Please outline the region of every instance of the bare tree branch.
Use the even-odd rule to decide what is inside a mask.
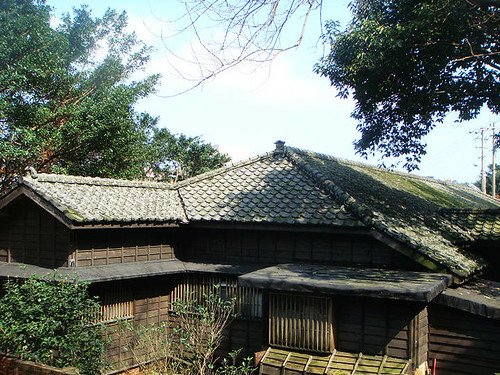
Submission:
[[[169,23],[174,26],[174,31],[169,35],[162,35],[163,44],[170,55],[166,60],[180,77],[193,83],[186,89],[170,96],[176,96],[196,88],[208,80],[229,69],[246,62],[260,64],[270,62],[281,53],[298,47],[302,43],[307,27],[314,12],[321,12],[323,0],[264,0],[260,1],[248,0],[212,0],[208,1],[190,0],[180,0],[185,14]],[[190,55],[173,53],[174,38],[188,32],[192,37]],[[191,67],[191,72],[187,69],[179,67],[183,64]],[[321,28],[321,18],[319,14],[317,18]]]

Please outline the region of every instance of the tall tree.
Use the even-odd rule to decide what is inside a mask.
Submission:
[[[153,92],[158,76],[151,76],[139,81],[130,82],[129,77],[149,60],[149,49],[137,40],[134,34],[125,33],[127,21],[125,13],[119,14],[109,9],[102,18],[93,18],[89,9],[85,8],[76,9],[73,16],[65,15],[57,29],[51,27],[51,9],[41,0],[7,0],[2,3],[0,10],[0,122],[0,170],[3,188],[10,183],[14,174],[21,174],[26,166],[30,165],[41,171],[76,172],[81,174],[120,177],[131,177],[140,175],[144,153],[142,149],[145,141],[143,130],[153,125],[147,116],[135,113],[133,107],[137,100]]]
[[[405,167],[411,170],[416,167],[426,149],[421,139],[451,112],[457,112],[460,120],[467,120],[476,117],[484,105],[495,113],[500,113],[500,5],[498,1],[454,0],[357,0],[352,3],[353,18],[346,30],[339,30],[336,23],[328,22],[324,41],[330,45],[330,53],[316,65],[315,71],[328,79],[339,91],[339,96],[344,98],[352,93],[356,106],[352,116],[359,121],[358,129],[363,134],[354,145],[360,153],[365,154],[379,150],[386,156],[405,157]]]
[[[147,167],[147,173],[155,178],[163,180],[176,180],[188,178],[201,173],[217,168],[231,160],[226,154],[221,153],[212,145],[205,142],[198,136],[191,137],[183,134],[175,135],[170,132],[166,129],[153,129],[149,144],[149,149],[150,155]]]
[[[75,10],[73,15],[65,15],[57,27],[51,27],[52,10],[41,0],[5,0],[0,5],[0,191],[5,190],[12,182],[15,175],[23,174],[26,167],[31,166],[40,171],[123,178],[143,178],[149,165],[169,157],[175,160],[176,155],[159,153],[157,149],[153,152],[152,147],[158,143],[156,132],[158,120],[146,113],[137,113],[134,108],[138,100],[154,92],[159,76],[153,75],[133,82],[132,75],[143,68],[149,59],[151,50],[136,38],[135,34],[126,32],[127,20],[126,14],[109,10],[100,18],[94,18],[88,8],[84,7]],[[217,162],[211,166],[220,166],[225,159],[216,155]],[[173,136],[169,140],[182,139]]]

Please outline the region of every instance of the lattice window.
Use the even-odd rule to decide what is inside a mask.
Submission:
[[[194,300],[198,303],[203,303],[203,297],[211,293],[219,293],[221,298],[227,300],[234,299],[235,303],[235,311],[239,318],[262,318],[262,290],[256,288],[239,286],[235,278],[229,278],[213,276],[194,276],[188,275],[183,282],[178,284],[171,293],[171,299],[172,303],[179,301],[185,302]]]
[[[119,320],[132,319],[134,316],[134,303],[127,294],[128,290],[111,284],[112,285],[107,285],[101,288],[100,292],[101,296],[101,300],[99,312],[99,316],[94,319],[98,322],[110,322]]]
[[[132,319],[134,315],[133,312],[133,301],[125,301],[123,302],[118,302],[102,305],[100,307],[100,313],[101,321],[104,322],[120,320],[128,319]]]
[[[330,352],[334,349],[332,300],[330,298],[271,293],[269,296],[269,344],[274,346],[312,351],[325,352]]]

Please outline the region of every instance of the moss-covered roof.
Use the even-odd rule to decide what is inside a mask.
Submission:
[[[58,209],[62,215],[75,223],[99,223],[120,222],[124,223],[143,222],[185,222],[186,218],[177,191],[169,184],[145,181],[136,181],[48,174],[40,173],[23,177],[21,183]]]
[[[466,278],[487,266],[484,260],[465,250],[461,244],[478,239],[500,239],[500,202],[466,186],[391,171],[290,147],[281,147],[273,152],[183,181],[175,185],[160,183],[41,174],[25,177],[21,184],[60,212],[61,216],[76,224],[116,222],[128,224],[137,222],[170,223],[249,223],[344,227],[371,230],[375,237],[392,242],[391,246],[400,249],[431,270],[441,271],[446,270],[460,278]],[[10,200],[7,195],[0,203],[0,207]]]
[[[500,209],[481,210],[473,209],[450,209],[442,211],[442,215],[446,217],[455,225],[462,229],[467,231],[470,236],[475,240],[491,240],[496,241],[500,240]]]
[[[260,373],[265,374],[287,373],[310,375],[316,374],[335,375],[346,375],[357,374],[370,375],[411,374],[411,360],[378,355],[369,355],[361,353],[357,353],[343,352],[335,350],[330,354],[318,354],[313,355],[303,352],[286,350],[273,347],[269,347],[262,359],[259,365]]]
[[[473,234],[468,228],[454,225],[446,215],[440,214],[446,209],[473,209],[478,212],[500,208],[499,202],[463,185],[455,184],[387,170],[311,152],[288,147],[285,156],[332,195],[340,203],[344,204],[348,212],[353,212],[366,224],[415,249],[426,258],[441,265],[459,277],[467,277],[483,268],[485,264],[484,260],[460,248],[457,244],[473,238]]]
[[[271,153],[234,165],[219,169],[179,183],[178,188],[183,201],[187,216],[191,222],[223,222],[256,223],[326,225],[344,227],[362,227],[366,226],[352,213],[348,212],[318,185],[312,180],[308,178],[287,159],[282,157],[274,157]]]

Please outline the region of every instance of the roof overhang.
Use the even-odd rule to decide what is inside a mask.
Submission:
[[[187,272],[183,262],[176,259],[168,259],[168,260],[136,262],[83,267],[61,267],[53,270],[29,264],[11,263],[0,263],[0,277],[7,278],[19,278],[24,279],[33,276],[44,278],[49,278],[54,275],[76,281],[95,282],[102,282],[155,276],[168,275],[183,274]]]
[[[451,307],[474,314],[493,319],[500,319],[500,283],[488,280],[476,279],[478,280],[472,280],[461,286],[456,288],[446,290],[433,301],[439,304]]]
[[[19,198],[23,196],[27,198],[44,210],[71,230],[78,229],[118,229],[125,228],[129,229],[140,228],[175,228],[180,226],[179,223],[172,221],[132,221],[122,222],[118,221],[108,222],[74,222],[63,212],[42,196],[28,187],[21,184],[9,192],[4,196],[0,198],[0,211],[7,206]]]
[[[60,267],[56,269],[51,269],[29,264],[17,263],[8,263],[0,262],[0,278],[16,278],[25,279],[33,276],[41,278],[50,278],[54,275],[76,281],[83,281],[92,283],[159,276],[187,274],[211,274],[237,276],[250,272],[263,267],[262,265],[236,265],[183,262],[177,259],[167,259],[165,260],[158,260],[93,266],[77,267]]]
[[[344,295],[428,302],[432,300],[452,283],[452,275],[407,271],[398,271],[368,268],[363,269],[346,267],[332,267],[308,264],[281,264],[252,272],[239,276],[239,283],[243,286],[249,286],[273,290],[309,293],[321,293],[339,295]]]

